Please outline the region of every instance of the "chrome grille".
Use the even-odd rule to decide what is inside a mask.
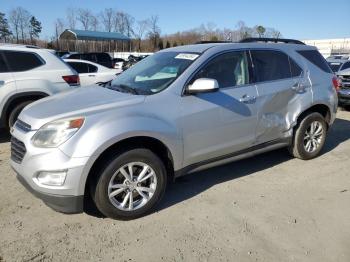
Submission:
[[[26,153],[26,148],[24,144],[24,143],[12,136],[11,139],[11,158],[14,162],[19,163],[21,163]]]

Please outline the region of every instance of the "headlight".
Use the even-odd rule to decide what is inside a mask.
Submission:
[[[66,141],[70,138],[80,129],[84,122],[84,118],[78,118],[76,119],[64,119],[48,123],[41,127],[32,138],[32,142],[34,146],[48,148],[53,147],[57,147]]]

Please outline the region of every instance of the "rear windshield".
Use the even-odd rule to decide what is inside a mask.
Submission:
[[[299,50],[301,51],[297,51],[297,52],[309,61],[318,67],[318,68],[327,73],[333,73],[331,69],[324,58],[322,56],[317,50]]]
[[[333,72],[338,72],[341,66],[341,63],[330,62],[328,63],[331,68]]]

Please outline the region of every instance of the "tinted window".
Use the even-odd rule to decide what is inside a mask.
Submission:
[[[322,56],[317,50],[300,50],[302,51],[298,51],[298,53],[315,65],[323,71],[328,73],[332,73],[332,71],[328,65],[326,61]]]
[[[0,73],[8,72],[7,66],[4,59],[2,55],[2,52],[0,52]]]
[[[98,53],[96,54],[97,60],[97,61],[104,62],[112,61],[111,60],[111,58],[108,54],[104,53]]]
[[[5,56],[9,65],[10,70],[13,72],[18,72],[30,70],[40,66],[44,64],[43,62],[36,54],[27,52],[6,51],[4,51]]]
[[[247,58],[246,52],[230,52],[218,56],[213,59],[205,66],[199,71],[191,82],[192,84],[196,79],[203,78],[209,78],[217,80],[220,88],[229,87],[247,84],[249,83],[249,74]]]
[[[341,64],[342,63],[334,62],[329,62],[328,64],[333,72],[338,72],[340,68]]]
[[[98,71],[98,68],[96,66],[89,64],[87,64],[88,68],[88,72],[90,73],[94,73]]]
[[[86,63],[74,62],[68,62],[69,65],[76,71],[80,74],[83,73],[88,73],[89,71],[88,65]]]
[[[293,59],[289,58],[290,65],[291,71],[291,76],[293,77],[297,77],[301,75],[302,73],[302,69],[300,67]]]
[[[341,69],[343,70],[346,69],[350,68],[350,62],[345,62],[347,63],[344,63]]]
[[[262,50],[253,50],[251,52],[254,68],[254,73],[255,81],[258,82],[270,81],[275,80],[289,78],[291,77],[290,65],[289,64],[289,59],[287,55],[283,53],[278,51]]]

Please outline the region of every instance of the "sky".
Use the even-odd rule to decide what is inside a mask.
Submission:
[[[274,0],[217,0],[213,1],[195,0],[174,0],[170,1],[164,0],[76,0],[72,1],[66,0],[0,0],[0,11],[8,14],[11,9],[20,6],[26,9],[42,22],[43,30],[41,37],[49,39],[54,33],[54,21],[58,18],[65,18],[67,8],[88,8],[97,13],[106,8],[112,7],[131,14],[137,20],[142,20],[154,15],[159,15],[159,24],[163,34],[169,34],[197,27],[208,22],[213,23],[219,28],[234,28],[238,21],[244,21],[248,26],[261,25],[275,28],[280,31],[285,38],[308,39],[342,38],[350,37],[350,0]]]

